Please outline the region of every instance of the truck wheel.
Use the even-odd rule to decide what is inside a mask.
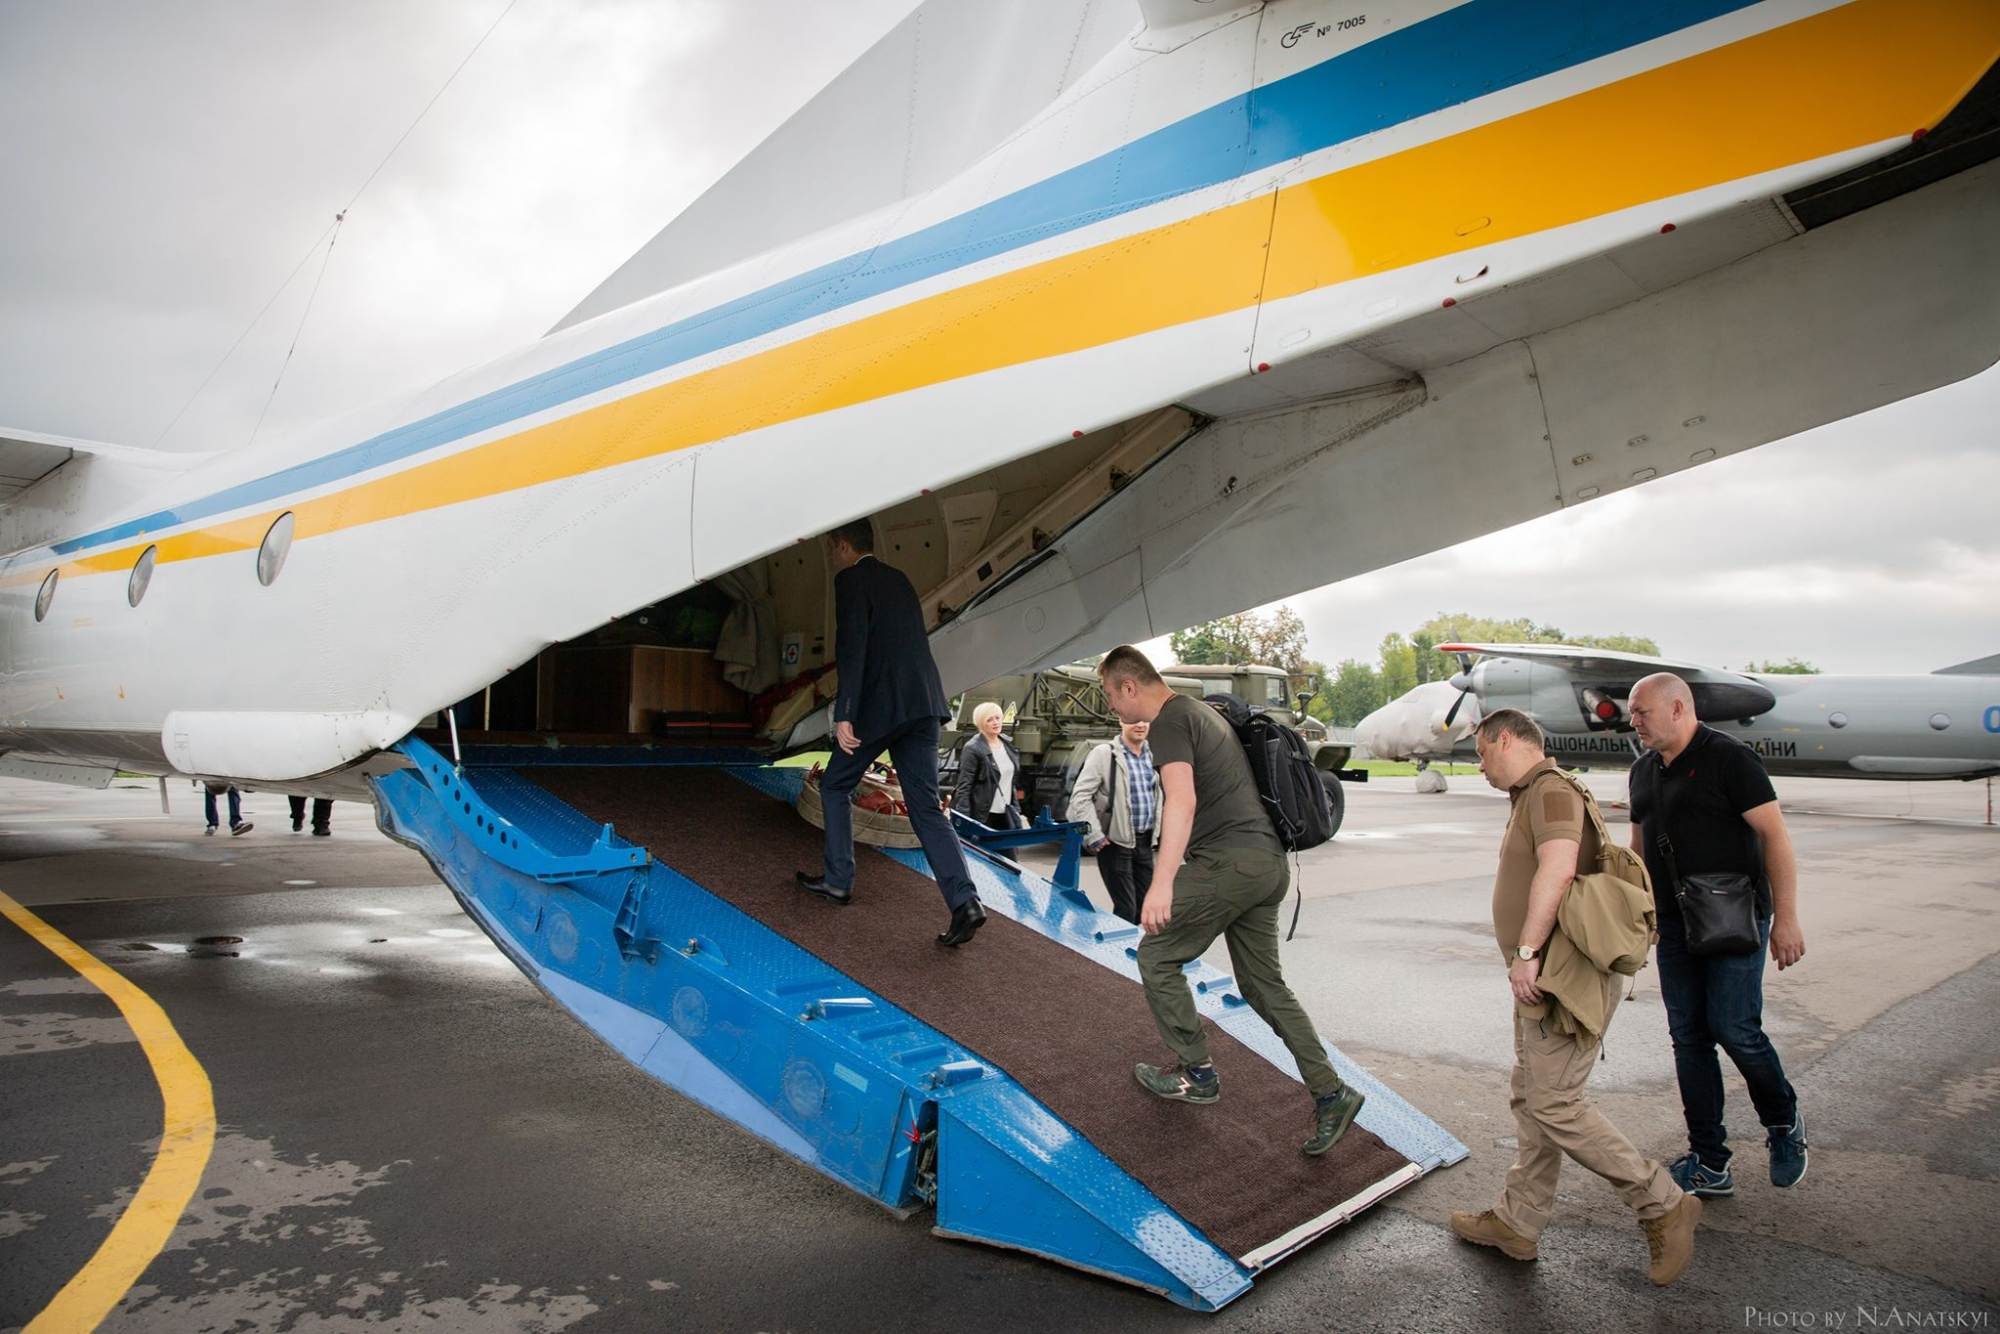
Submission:
[[[1328,795],[1330,814],[1330,836],[1337,834],[1344,820],[1344,785],[1334,773],[1322,771],[1321,776]]]

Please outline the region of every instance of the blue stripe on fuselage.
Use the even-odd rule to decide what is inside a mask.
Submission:
[[[1744,8],[1762,0],[1661,0],[1642,11],[1597,0],[1470,0],[1464,5],[1183,119],[1112,151],[953,218],[828,264],[333,453],[174,507],[52,545],[60,555],[214,517],[336,482],[932,277],[1065,233],[1481,97]]]

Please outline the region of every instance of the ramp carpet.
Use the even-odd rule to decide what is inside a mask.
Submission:
[[[1325,1158],[1307,1159],[1298,1148],[1311,1131],[1311,1100],[1302,1085],[1211,1024],[1210,1039],[1223,1090],[1220,1102],[1203,1107],[1164,1102],[1142,1091],[1131,1075],[1135,1061],[1169,1061],[1137,983],[996,912],[972,943],[953,951],[934,943],[948,916],[935,883],[914,870],[861,848],[854,901],[843,908],[806,895],[791,884],[795,869],[818,870],[822,835],[789,807],[713,769],[636,767],[613,769],[539,768],[526,775],[557,797],[651,851],[656,858],[1001,1068],[1224,1251],[1239,1257],[1321,1215],[1404,1167],[1405,1158],[1356,1125]]]

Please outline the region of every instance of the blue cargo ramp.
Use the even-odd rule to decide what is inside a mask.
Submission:
[[[503,949],[587,1024],[643,1069],[784,1150],[900,1213],[935,1206],[938,1231],[1013,1246],[1158,1290],[1189,1306],[1211,1310],[1242,1292],[1257,1271],[1434,1166],[1464,1156],[1462,1146],[1349,1064],[1341,1067],[1372,1099],[1364,1120],[1392,1143],[1360,1130],[1321,1163],[1297,1154],[1310,1102],[1289,1071],[1230,1038],[1246,1009],[1220,975],[1199,976],[1230,1095],[1212,1109],[1157,1104],[1130,1082],[1129,1062],[1158,1050],[1118,932],[1127,928],[1033,877],[980,863],[981,897],[1017,921],[993,921],[972,948],[952,953],[930,943],[943,915],[934,886],[889,859],[865,865],[857,905],[843,910],[796,894],[769,870],[817,844],[818,833],[751,785],[782,795],[798,771],[643,766],[458,771],[413,742],[418,768],[380,781],[384,827],[421,848]],[[1247,1142],[1268,1164],[1229,1172],[1218,1155]],[[1009,1006],[1032,1019],[1005,1032]]]

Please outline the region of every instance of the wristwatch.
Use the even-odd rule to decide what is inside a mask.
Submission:
[[[1516,955],[1520,961],[1532,961],[1539,957],[1541,950],[1537,947],[1531,947],[1524,945],[1517,945]]]

